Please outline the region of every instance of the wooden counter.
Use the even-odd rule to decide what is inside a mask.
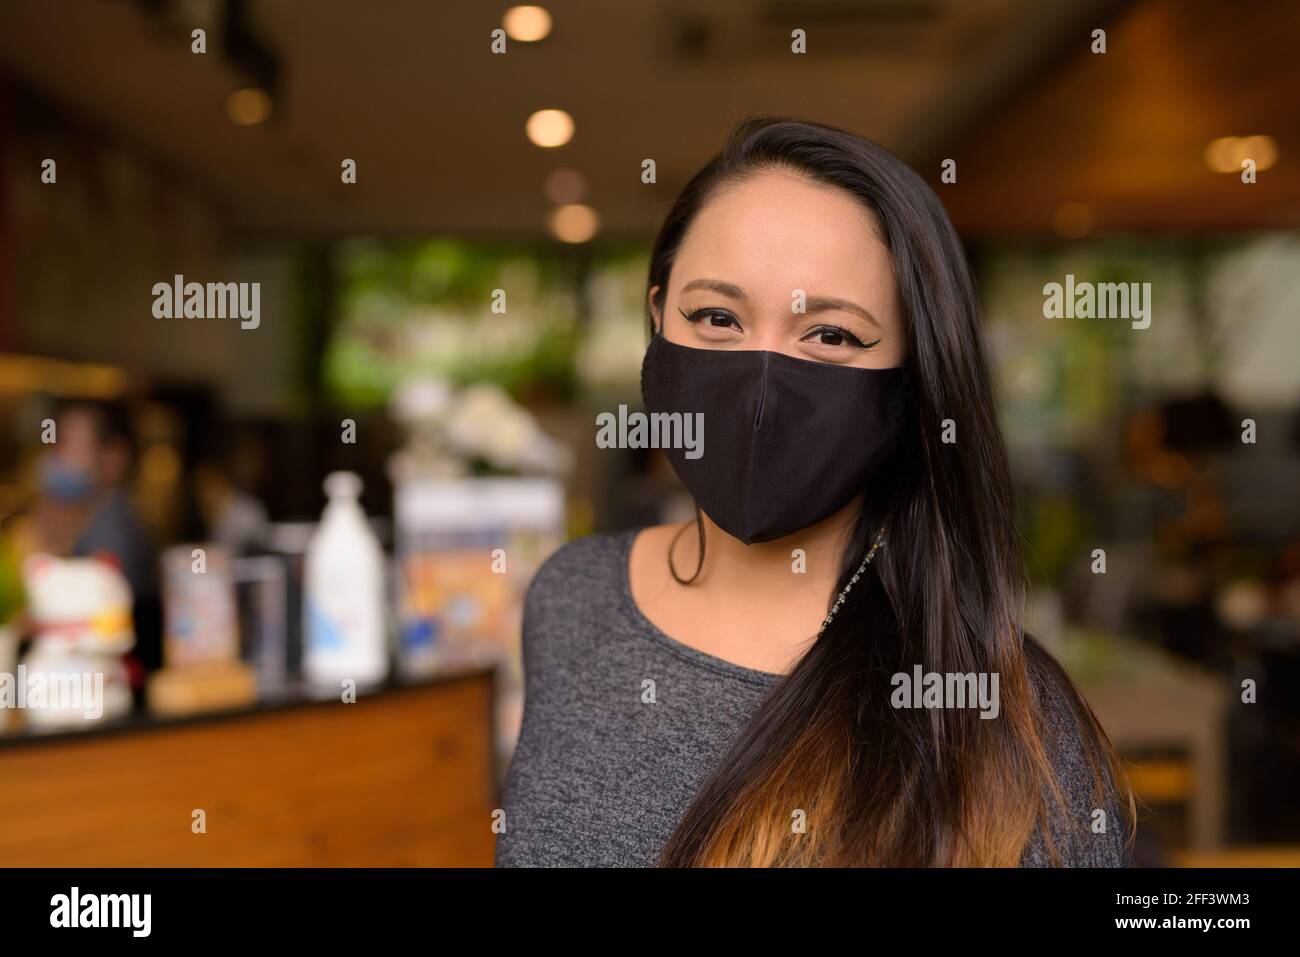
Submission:
[[[355,704],[294,701],[238,713],[166,722],[145,721],[52,737],[0,738],[0,866],[491,866],[494,843],[490,816],[495,800],[492,672],[480,671],[362,695]],[[206,833],[192,832],[195,809],[206,813]]]

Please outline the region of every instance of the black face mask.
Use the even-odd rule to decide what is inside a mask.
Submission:
[[[640,381],[647,413],[703,413],[703,453],[690,459],[685,448],[665,449],[676,473],[703,512],[722,529],[746,544],[775,540],[807,528],[832,515],[865,490],[871,478],[896,445],[903,428],[907,373],[905,368],[874,369],[848,368],[767,351],[693,348],[672,343],[656,332],[645,353]]]

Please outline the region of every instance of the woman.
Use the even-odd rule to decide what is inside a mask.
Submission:
[[[675,201],[654,246],[647,291],[651,338],[641,376],[647,411],[672,416],[668,456],[697,506],[695,523],[589,537],[568,544],[543,564],[528,592],[524,620],[525,710],[520,741],[506,782],[497,860],[502,865],[1118,866],[1126,863],[1134,805],[1106,737],[1062,670],[1018,625],[1022,593],[1008,471],[965,257],[940,202],[920,178],[884,149],[836,128],[782,119],[746,121]],[[687,448],[681,424],[701,414],[703,442]]]

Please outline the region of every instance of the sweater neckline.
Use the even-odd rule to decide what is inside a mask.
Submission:
[[[670,636],[649,620],[637,604],[632,594],[630,579],[630,553],[637,535],[643,530],[643,526],[624,531],[620,536],[618,566],[621,592],[628,614],[639,632],[684,661],[727,677],[764,687],[773,686],[787,676],[747,667],[707,653]]]

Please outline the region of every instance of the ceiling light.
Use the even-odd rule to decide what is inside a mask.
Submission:
[[[585,198],[586,188],[585,178],[576,170],[569,168],[557,168],[547,176],[544,187],[546,195],[549,201],[557,205],[570,204],[580,202]]]
[[[504,15],[502,23],[507,35],[511,39],[522,42],[535,42],[543,39],[550,34],[552,26],[552,18],[545,8],[533,5],[520,5],[508,9]]]
[[[265,91],[257,87],[249,87],[233,91],[229,95],[226,102],[227,114],[230,120],[237,125],[246,126],[256,125],[266,120],[271,112],[271,99]]]
[[[597,232],[599,225],[599,219],[594,209],[582,204],[568,204],[556,208],[551,214],[549,226],[553,236],[563,242],[576,244],[589,241]]]
[[[1241,171],[1243,162],[1247,160],[1254,160],[1256,171],[1263,171],[1277,164],[1278,152],[1276,144],[1272,137],[1265,135],[1253,135],[1244,137],[1230,136],[1220,137],[1210,142],[1206,148],[1204,156],[1205,163],[1211,170],[1221,173],[1236,173]]]
[[[567,112],[557,109],[545,109],[533,113],[528,119],[526,125],[526,134],[531,142],[541,147],[552,148],[564,145],[572,138],[574,131],[574,121]]]

